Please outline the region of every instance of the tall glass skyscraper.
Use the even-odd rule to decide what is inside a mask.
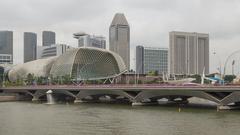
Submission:
[[[55,32],[49,31],[43,31],[42,34],[42,46],[49,46],[53,44],[55,44],[55,39],[56,41],[55,36]]]
[[[13,32],[11,31],[0,31],[0,64],[7,64],[5,63],[12,64],[13,62]]]
[[[146,74],[150,72],[151,71],[158,71],[158,73],[167,73],[168,71],[168,50],[167,48],[163,48],[149,47],[137,46],[136,49],[136,73],[141,74]]]
[[[115,52],[120,55],[123,59],[125,64],[126,64],[128,71],[130,68],[130,28],[128,23],[124,15],[125,14],[120,13],[116,13],[114,17],[109,29],[109,49],[114,52]]]
[[[27,62],[34,60],[36,60],[37,50],[37,35],[36,33],[28,32],[24,32],[24,63]]]

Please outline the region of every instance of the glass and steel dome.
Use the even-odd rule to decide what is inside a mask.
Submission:
[[[124,63],[122,58],[117,54],[113,52],[108,51],[104,49],[92,48],[88,47],[88,48],[83,47],[85,48],[81,48],[73,49],[69,51],[58,57],[56,61],[54,63],[50,71],[50,75],[54,76],[52,77],[57,77],[61,76],[70,75],[72,79],[81,80],[91,80],[102,79],[111,78],[119,75],[127,71],[127,69]]]
[[[16,65],[11,68],[8,73],[8,77],[10,81],[16,81],[18,79],[26,79],[28,74],[32,74],[36,77],[48,77],[49,75],[49,73],[53,64],[56,59],[56,57],[53,57],[45,59],[40,59],[28,62],[21,64]]]
[[[113,52],[108,51],[104,49],[94,48],[75,48],[77,49],[72,49],[57,57],[49,57],[51,58],[40,59],[25,63],[16,65],[11,68],[8,72],[8,77],[10,81],[16,81],[19,79],[26,79],[29,73],[36,77],[60,77],[69,76],[75,80],[92,80],[112,78],[117,76],[127,71],[127,69],[124,63],[122,58],[117,54]]]

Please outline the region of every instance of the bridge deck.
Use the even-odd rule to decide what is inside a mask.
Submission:
[[[4,87],[0,88],[0,90],[7,91],[11,91],[30,90],[71,90],[75,91],[74,90],[80,91],[78,90],[127,90],[131,91],[148,90],[177,90],[196,91],[194,90],[201,91],[211,91],[216,92],[220,91],[223,92],[227,91],[226,92],[240,91],[240,85],[236,85],[220,86],[207,85],[203,86],[179,86],[159,85],[83,85],[79,86],[71,85],[39,85],[35,86],[28,86],[8,87]]]
[[[79,86],[71,85],[40,85],[36,86],[32,86],[10,87],[4,87],[0,88],[0,92],[11,93],[24,93],[32,96],[32,100],[38,100],[40,97],[46,95],[47,90],[52,90],[53,93],[57,94],[63,94],[72,97],[77,101],[82,100],[86,100],[86,97],[92,97],[94,101],[95,99],[99,99],[100,96],[105,95],[111,95],[114,99],[115,95],[127,98],[131,102],[134,104],[143,102],[149,99],[153,102],[160,98],[166,98],[170,100],[174,100],[176,98],[180,97],[183,101],[191,97],[196,97],[212,101],[220,105],[228,105],[232,103],[240,104],[240,86],[235,85],[221,86],[206,85],[200,86],[181,86],[159,85],[83,85]]]

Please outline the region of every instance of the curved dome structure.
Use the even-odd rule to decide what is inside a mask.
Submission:
[[[16,81],[18,79],[23,79],[27,78],[27,75],[30,74],[34,74],[35,77],[45,77],[49,76],[49,72],[50,72],[52,66],[56,59],[56,57],[52,57],[50,58],[44,59],[40,59],[36,60],[21,64],[19,64],[15,66],[11,69],[10,69],[8,73],[8,77],[10,81]]]
[[[91,80],[102,79],[111,78],[116,76],[127,71],[127,69],[121,57],[117,54],[113,52],[108,51],[104,49],[92,48],[78,48],[67,52],[57,58],[56,62],[53,65],[51,69],[50,74],[54,77],[69,75],[70,75],[72,79],[81,80]]]

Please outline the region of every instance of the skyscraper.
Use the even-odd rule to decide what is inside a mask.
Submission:
[[[136,46],[136,65],[135,66],[136,70],[135,68],[136,73],[141,74],[145,73],[144,72],[144,63],[143,65],[144,61],[144,47],[142,46]]]
[[[168,50],[167,48],[163,48],[149,47],[137,46],[136,49],[136,73],[141,74],[146,74],[150,72],[151,71],[158,71],[158,73],[167,73],[168,71]]]
[[[6,64],[4,63],[12,64],[13,62],[13,32],[11,31],[0,31],[0,64]]]
[[[170,73],[173,74],[202,74],[203,72],[204,67],[205,69],[205,73],[209,73],[209,36],[208,34],[198,33],[192,32],[194,33],[184,32],[178,32],[174,31],[169,33],[170,53]]]
[[[49,31],[43,31],[42,34],[42,46],[50,46],[51,44],[55,44],[55,32]]]
[[[116,13],[114,17],[110,26],[109,31],[109,49],[114,52],[118,53],[123,59],[126,65],[128,70],[130,69],[130,28],[128,23],[124,15],[125,14],[120,13]]]
[[[106,49],[106,41],[105,37],[101,36],[90,35],[83,32],[78,32],[80,33],[75,33],[73,34],[74,38],[78,39],[78,47],[94,47],[99,48]]]
[[[24,32],[24,63],[27,62],[34,60],[36,60],[37,50],[37,35],[36,33],[28,32]]]

